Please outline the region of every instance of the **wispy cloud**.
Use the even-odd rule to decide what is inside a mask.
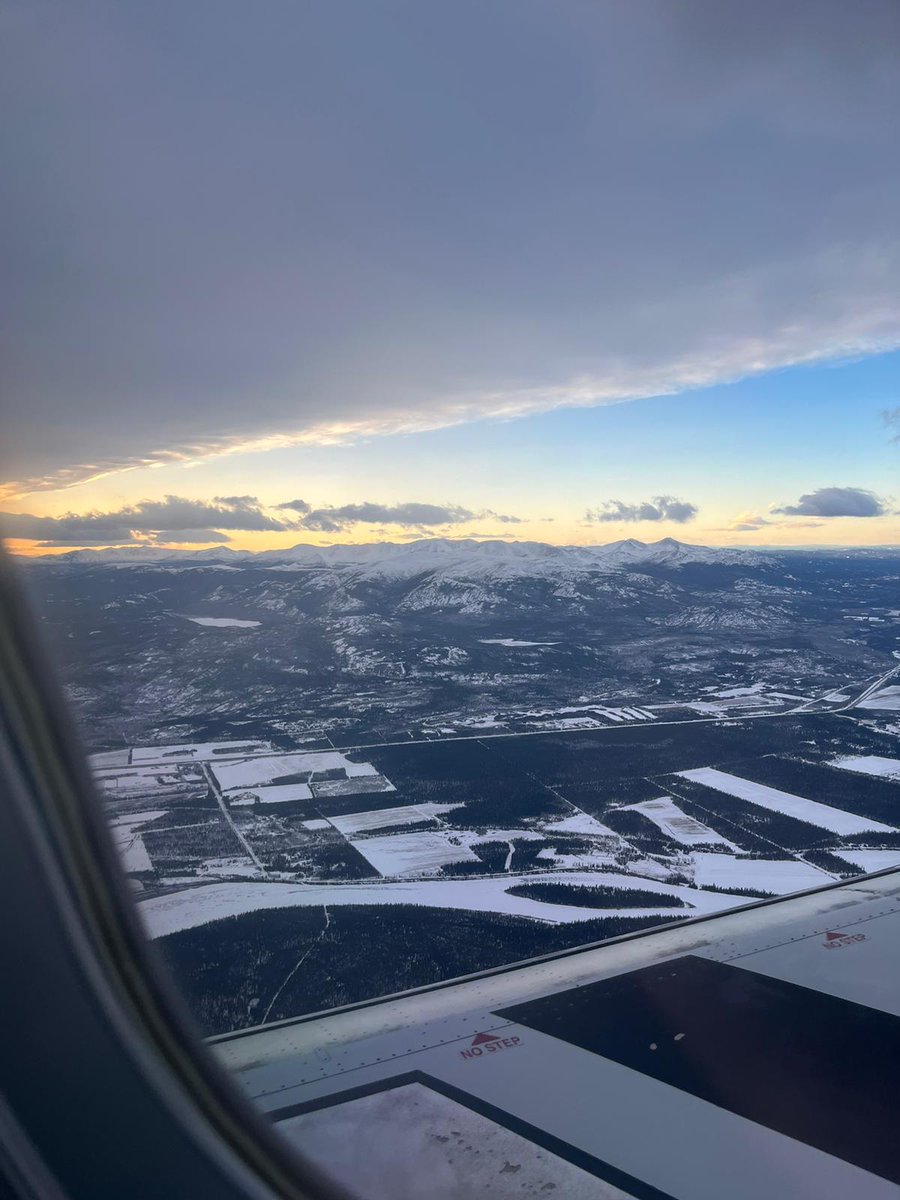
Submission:
[[[770,520],[757,513],[741,513],[725,527],[723,531],[734,532],[746,532],[753,531],[766,526],[772,524]]]
[[[669,521],[680,524],[686,523],[694,518],[699,510],[695,504],[662,494],[646,501],[630,503],[615,499],[608,500],[596,509],[588,510],[586,517],[587,522],[610,523],[631,523]]]

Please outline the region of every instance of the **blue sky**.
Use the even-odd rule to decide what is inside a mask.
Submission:
[[[900,391],[900,351],[853,361],[786,369],[711,388],[593,408],[565,409],[502,421],[487,419],[424,433],[377,436],[332,446],[287,447],[129,471],[41,497],[57,515],[74,510],[80,492],[88,492],[92,506],[111,512],[147,496],[173,494],[195,499],[237,492],[251,480],[262,506],[272,507],[297,495],[315,509],[367,500],[391,507],[412,500],[516,516],[521,524],[499,523],[488,514],[437,532],[455,535],[522,537],[557,542],[595,542],[628,535],[650,540],[667,534],[711,544],[824,544],[899,543],[896,426],[887,419]],[[800,496],[828,487],[864,489],[882,500],[883,515],[812,520],[770,513],[773,506],[794,505]],[[584,514],[612,500],[633,504],[658,495],[672,495],[697,507],[691,521],[586,522]],[[299,540],[331,541],[410,534],[388,519],[339,531],[247,531],[231,533],[232,544],[254,547],[291,544]],[[762,515],[768,523],[753,530],[732,530],[739,516]],[[21,497],[18,511],[33,512],[35,497]],[[415,526],[415,536],[434,531]]]

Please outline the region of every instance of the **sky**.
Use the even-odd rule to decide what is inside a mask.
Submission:
[[[129,544],[270,548],[308,542],[475,536],[576,543],[670,536],[707,545],[900,544],[900,138],[900,9],[894,0],[755,0],[642,0],[456,0],[453,4],[374,0],[154,1],[0,0],[0,144],[6,169],[0,195],[0,527],[13,549],[29,553]]]

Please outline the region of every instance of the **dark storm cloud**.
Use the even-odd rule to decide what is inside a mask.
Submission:
[[[238,446],[324,440],[667,392],[824,355],[894,344],[898,335],[900,164],[895,142],[900,90],[900,7],[895,0],[684,1],[422,4],[415,0],[307,4],[270,0],[263,8],[237,0],[100,0],[87,6],[52,0],[18,6],[1,0],[0,129],[4,143],[3,294],[0,392],[5,400],[1,477],[47,487],[130,465],[175,461]]]
[[[438,505],[426,503],[410,502],[394,505],[386,505],[369,502],[314,509],[309,508],[296,524],[299,528],[323,532],[336,532],[357,523],[404,526],[418,528],[460,524],[476,520],[493,519],[505,523],[520,523],[521,518],[488,510],[473,511],[457,505]]]
[[[588,511],[585,518],[590,522],[611,523],[620,522],[671,521],[677,523],[685,523],[693,519],[698,511],[697,505],[668,496],[658,496],[649,501],[628,504],[618,500],[609,500],[597,509]]]
[[[47,545],[79,545],[125,543],[151,536],[157,540],[196,541],[215,541],[228,540],[213,531],[219,530],[262,531],[283,531],[293,526],[264,512],[251,497],[236,498],[242,503],[229,503],[224,497],[212,503],[168,495],[161,501],[144,501],[109,512],[70,513],[59,517],[34,516],[30,514],[0,513],[0,534],[7,538],[39,541]]]
[[[780,514],[822,518],[853,517],[878,517],[886,514],[889,510],[883,499],[870,490],[853,487],[832,487],[822,487],[811,493],[801,495],[797,504],[773,507],[772,512]]]

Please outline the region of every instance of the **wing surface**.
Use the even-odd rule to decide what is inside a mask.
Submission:
[[[657,1200],[772,1200],[776,1198],[883,1200],[900,1196],[900,871],[889,871],[841,885],[670,927],[329,1013],[214,1039],[215,1053],[279,1128],[355,1197],[452,1200],[470,1196]]]

